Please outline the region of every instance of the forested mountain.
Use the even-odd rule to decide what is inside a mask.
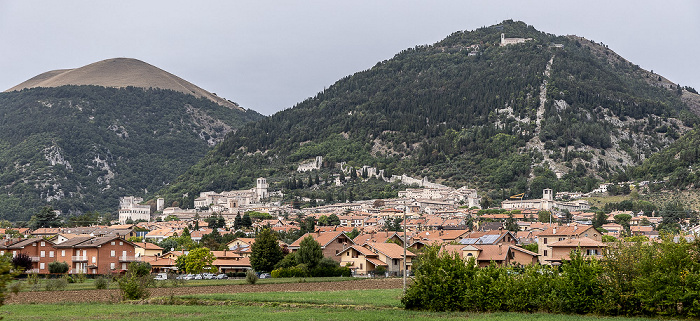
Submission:
[[[681,87],[620,57],[604,45],[575,36],[558,36],[538,31],[522,22],[505,21],[501,24],[472,31],[457,32],[434,44],[407,49],[369,69],[344,78],[317,95],[261,121],[249,124],[232,134],[211,153],[163,192],[172,200],[185,193],[251,187],[254,177],[265,176],[282,188],[293,175],[306,179],[307,175],[295,173],[297,163],[321,155],[332,169],[333,163],[346,162],[352,166],[371,165],[395,175],[407,174],[454,186],[464,185],[490,191],[497,196],[526,192],[532,197],[539,197],[542,188],[551,187],[557,190],[590,190],[600,181],[630,165],[637,164],[672,143],[699,121],[688,102],[697,101],[694,89]],[[506,37],[533,38],[522,43],[500,46],[502,33]],[[308,191],[305,196],[323,198],[323,192]],[[339,173],[331,169],[327,174]]]
[[[148,89],[132,87],[112,88],[97,86],[62,86],[53,88],[36,88],[0,93],[0,219],[26,221],[43,206],[50,205],[66,214],[94,211],[115,213],[120,196],[135,195],[142,196],[162,188],[194,164],[229,133],[247,122],[264,118],[255,111],[223,106],[208,99],[164,89]]]
[[[636,179],[655,181],[665,181],[665,186],[673,188],[695,188],[700,187],[700,174],[697,172],[700,167],[700,129],[695,129],[677,140],[667,148],[645,160],[641,165],[631,168],[629,176]]]

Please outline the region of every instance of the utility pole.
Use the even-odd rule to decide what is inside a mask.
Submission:
[[[404,207],[403,220],[403,229],[404,235],[403,246],[404,250],[403,263],[403,293],[405,296],[406,290],[406,285],[407,263],[406,261],[407,257],[407,245],[406,218],[406,207]]]

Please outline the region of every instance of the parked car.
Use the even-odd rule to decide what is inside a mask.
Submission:
[[[214,274],[210,273],[203,273],[202,276],[204,279],[209,280],[213,279],[215,276]]]
[[[197,274],[194,276],[194,280],[201,280],[203,279],[202,274]]]
[[[158,273],[154,278],[154,280],[167,280],[168,278],[167,273],[163,273],[165,272],[161,273]]]
[[[215,279],[226,279],[228,278],[227,275],[222,273],[223,274],[219,274],[215,276]]]
[[[261,279],[271,278],[271,274],[269,273],[261,273],[259,277]]]
[[[184,276],[181,278],[184,280],[190,280],[194,279],[194,275],[192,274],[188,274]]]

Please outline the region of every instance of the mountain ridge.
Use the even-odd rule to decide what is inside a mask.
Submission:
[[[219,97],[173,74],[140,60],[131,58],[112,58],[92,63],[75,69],[61,69],[45,72],[29,79],[5,91],[9,92],[38,87],[58,87],[68,85],[92,85],[117,88],[132,86],[142,88],[154,88],[167,89],[208,99],[222,106],[243,110],[238,104]]]
[[[192,203],[177,196],[183,194],[196,195],[199,191],[244,188],[254,177],[266,176],[273,187],[285,189],[285,180],[307,174],[294,173],[297,164],[321,155],[328,164],[323,175],[340,175],[335,163],[345,162],[356,168],[367,165],[398,175],[406,174],[453,186],[467,185],[493,192],[500,191],[494,198],[526,191],[536,198],[543,188],[568,190],[591,190],[599,182],[663,149],[698,123],[698,117],[681,97],[689,94],[686,89],[670,90],[663,79],[622,58],[603,45],[579,38],[543,33],[522,22],[505,21],[499,25],[455,33],[433,44],[406,49],[369,69],[344,77],[316,95],[258,122],[249,124],[232,134],[201,161],[162,193],[185,204]],[[500,45],[502,34],[527,40],[511,45]],[[323,199],[323,195],[307,189],[295,195]],[[539,139],[543,149],[528,147],[527,142]],[[551,61],[551,75],[544,74]]]

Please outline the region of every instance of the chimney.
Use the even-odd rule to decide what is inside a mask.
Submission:
[[[554,227],[553,230],[553,234],[556,234],[556,227]]]
[[[498,245],[499,251],[499,255],[503,254],[502,253],[502,245],[500,242]]]

